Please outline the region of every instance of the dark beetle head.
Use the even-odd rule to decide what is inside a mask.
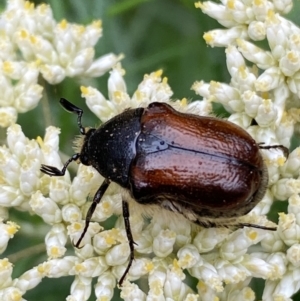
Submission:
[[[140,133],[140,121],[141,115],[144,109],[140,108],[136,109],[129,109],[111,119],[96,129],[88,129],[83,134],[84,139],[79,140],[78,147],[79,160],[85,165],[90,165],[96,169],[103,177],[117,183],[122,187],[127,188],[129,184],[128,179],[129,172],[132,160],[135,158],[136,152],[136,141]]]
[[[81,119],[83,111],[65,99],[61,99],[60,102],[67,111],[78,115],[77,121],[81,135],[77,137],[74,142],[74,148],[76,152],[64,167],[63,173],[70,162],[75,161],[80,162],[85,165],[94,167],[104,178],[115,182],[125,188],[128,188],[129,182],[129,171],[132,161],[135,157],[136,153],[136,141],[140,132],[140,119],[144,110],[143,108],[133,109],[129,109],[111,119],[96,129],[83,127],[81,123]],[[54,175],[63,174],[57,170],[47,166],[44,171],[49,174]]]
[[[89,147],[89,143],[90,139],[93,135],[96,129],[94,128],[86,128],[85,131],[85,133],[77,137],[74,141],[74,149],[76,152],[80,154],[79,159],[79,161],[83,164],[88,166],[92,165],[92,159],[90,155]]]

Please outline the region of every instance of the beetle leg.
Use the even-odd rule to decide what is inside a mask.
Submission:
[[[277,227],[271,227],[255,224],[249,223],[245,223],[225,221],[220,222],[211,220],[206,220],[204,221],[198,220],[196,221],[192,221],[196,224],[204,228],[218,228],[222,227],[229,228],[240,228],[249,227],[266,230],[272,231],[276,231],[277,229]]]
[[[130,251],[130,256],[128,264],[126,269],[119,281],[119,286],[122,286],[122,284],[127,274],[128,273],[134,259],[134,245],[135,243],[133,239],[130,225],[129,216],[129,209],[128,204],[127,202],[123,200],[122,202],[123,216],[125,227],[126,232],[128,240]]]
[[[277,227],[269,227],[255,224],[247,223],[238,223],[236,226],[240,228],[246,227],[250,227],[260,229],[274,231],[278,230],[277,229]]]
[[[66,170],[68,165],[73,161],[75,161],[79,159],[80,155],[80,153],[76,153],[65,163],[62,169],[63,170],[60,170],[57,168],[53,166],[47,165],[42,164],[40,170],[42,172],[48,175],[53,176],[61,176],[65,175]]]
[[[111,182],[107,179],[106,178],[97,191],[95,195],[92,203],[90,207],[86,216],[85,225],[84,229],[79,239],[75,245],[78,249],[81,242],[84,237],[85,233],[86,233],[93,214],[97,206],[100,202],[104,194],[110,183]]]
[[[289,154],[289,149],[282,145],[275,145],[265,146],[261,145],[265,143],[263,143],[258,143],[260,149],[268,149],[266,150],[273,149],[280,149],[283,153],[286,158],[288,158]]]

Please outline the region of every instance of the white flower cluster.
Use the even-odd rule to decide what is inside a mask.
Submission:
[[[36,7],[31,2],[22,0],[7,0],[7,6],[0,16],[0,86],[1,90],[0,103],[0,126],[7,127],[16,122],[18,113],[23,113],[35,108],[42,96],[43,88],[37,82],[40,73],[49,84],[58,84],[67,77],[98,77],[105,73],[120,60],[122,56],[116,56],[112,52],[94,60],[94,47],[102,34],[101,20],[96,21],[85,27],[81,25],[71,24],[64,20],[58,23],[54,19],[49,5],[43,4]]]
[[[131,98],[127,91],[126,84],[123,77],[125,73],[119,62],[112,70],[108,81],[108,87],[109,99],[106,99],[100,91],[91,87],[81,87],[82,96],[86,99],[86,103],[89,108],[98,118],[104,122],[121,113],[126,109],[131,108],[144,107],[153,102],[165,102],[171,105],[176,109],[183,112],[192,112],[199,115],[208,115],[211,111],[212,107],[210,103],[195,101],[189,104],[185,98],[176,102],[169,100],[173,93],[167,81],[167,78],[161,78],[162,74],[162,70],[159,70],[150,74],[151,75],[146,74],[143,80],[139,85]]]
[[[299,106],[300,90],[299,86],[300,62],[300,28],[280,15],[289,12],[293,5],[292,1],[222,1],[221,5],[209,1],[195,4],[205,13],[214,18],[227,29],[214,30],[204,34],[204,38],[209,45],[226,47],[227,66],[232,81],[228,84],[213,81],[209,83],[195,82],[192,88],[195,92],[203,97],[204,101],[221,103],[231,115],[228,119],[246,129],[255,139],[259,143],[270,145],[280,144],[289,147],[291,139],[299,121]],[[269,174],[269,188],[264,198],[253,210],[251,214],[259,215],[266,214],[274,200],[288,201],[288,214],[280,213],[278,231],[273,233],[267,233],[261,241],[262,250],[243,257],[245,261],[242,268],[251,269],[251,276],[267,279],[263,295],[263,300],[288,300],[300,287],[299,280],[300,276],[299,265],[299,231],[300,221],[298,217],[299,208],[300,176],[299,162],[300,158],[300,147],[292,151],[286,161],[281,151],[263,151]],[[256,46],[256,41],[266,40],[269,46],[269,51]],[[246,60],[254,65],[248,67]],[[224,252],[222,244],[222,258]],[[231,262],[237,258],[230,258]],[[237,257],[235,251],[233,257]],[[251,123],[254,119],[256,124]]]

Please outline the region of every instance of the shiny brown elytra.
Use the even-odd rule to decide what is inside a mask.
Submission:
[[[268,184],[268,173],[259,149],[279,148],[287,154],[287,149],[281,145],[269,146],[262,146],[256,143],[245,130],[230,122],[212,117],[205,117],[181,113],[164,103],[152,103],[146,108],[128,109],[97,128],[84,128],[81,123],[83,111],[63,98],[59,101],[67,111],[77,114],[80,131],[84,138],[80,151],[72,156],[65,164],[61,171],[54,166],[42,165],[41,171],[51,176],[64,176],[67,166],[73,161],[79,161],[83,164],[92,166],[105,178],[95,195],[87,215],[84,231],[75,246],[79,247],[91,220],[94,210],[111,182],[115,182],[128,191],[132,198],[137,202],[144,205],[154,205],[182,215],[192,222],[204,227],[230,226],[234,225],[238,227],[249,226],[270,230],[276,229],[257,225],[239,223],[235,218],[246,214],[263,198]],[[125,226],[131,253],[128,265],[118,284],[121,285],[127,274],[134,258],[134,243],[131,232],[129,218],[128,202],[124,199],[122,203]]]

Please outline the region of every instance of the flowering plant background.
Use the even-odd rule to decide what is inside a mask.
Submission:
[[[215,113],[244,126],[254,117],[262,128],[278,123],[285,113],[280,96],[287,90],[273,92],[286,78],[293,95],[289,98],[296,122],[299,96],[296,57],[289,56],[277,66],[276,59],[285,49],[296,50],[298,30],[293,26],[295,47],[290,49],[278,30],[272,34],[284,50],[276,48],[277,44],[259,40],[260,24],[252,22],[255,44],[263,49],[272,48],[271,56],[247,43],[244,19],[251,18],[252,10],[244,10],[252,1],[227,1],[227,9],[232,9],[234,22],[226,22],[222,19],[227,12],[219,5],[210,7],[198,2],[197,6],[232,30],[227,32],[209,31],[222,26],[195,7],[194,1],[97,1],[87,4],[82,1],[48,1],[49,6],[33,6],[39,2],[7,1],[16,9],[0,21],[0,55],[2,71],[1,88],[6,94],[0,97],[1,144],[8,143],[8,149],[1,149],[1,248],[0,292],[1,300],[22,300],[21,289],[27,291],[22,297],[27,300],[62,300],[68,296],[68,300],[85,300],[94,284],[97,300],[109,300],[114,293],[115,281],[106,265],[120,259],[113,269],[114,275],[123,274],[118,267],[126,264],[117,255],[127,251],[124,233],[118,230],[98,231],[123,225],[112,214],[120,214],[118,194],[112,188],[96,215],[82,250],[78,250],[75,258],[70,239],[77,237],[88,203],[84,204],[89,194],[101,182],[101,178],[90,169],[80,167],[77,175],[71,184],[70,178],[58,179],[40,178],[39,187],[30,187],[25,163],[35,157],[43,157],[43,163],[58,166],[62,163],[57,156],[58,144],[58,128],[49,127],[44,138],[45,128],[51,125],[61,128],[59,143],[63,162],[71,153],[71,141],[78,131],[74,116],[63,111],[57,101],[63,96],[84,109],[83,125],[97,125],[130,106],[135,106],[140,102],[179,100],[175,105],[182,110],[202,114],[210,113],[212,105]],[[268,238],[264,232],[247,230],[237,231],[229,237],[229,231],[210,229],[197,233],[183,220],[181,228],[173,224],[163,225],[159,221],[153,220],[150,236],[154,241],[148,242],[142,219],[135,217],[133,225],[137,234],[143,230],[144,236],[138,240],[137,251],[142,254],[154,252],[156,260],[138,260],[131,276],[133,280],[152,271],[156,272],[149,276],[150,300],[163,300],[161,292],[178,300],[254,300],[254,292],[266,301],[276,285],[280,284],[285,294],[279,300],[290,300],[288,296],[297,290],[299,278],[296,268],[300,261],[297,255],[299,226],[289,229],[290,233]],[[148,289],[141,281],[140,288],[127,284],[120,295],[127,300],[143,300]],[[270,144],[279,141],[287,145],[289,124],[281,127],[283,134],[274,137],[258,131],[251,134]],[[283,201],[291,194],[284,189],[267,196],[257,210],[266,214],[273,196]],[[272,184],[280,177],[278,171],[284,160],[280,154],[276,154],[268,160],[276,161],[277,167],[270,164]],[[277,222],[279,211],[287,212],[287,202],[276,202],[268,218]],[[289,164],[282,173],[299,174],[297,154],[293,154]],[[285,18],[299,23],[299,3],[295,2],[293,10]],[[250,82],[256,81],[255,88],[261,98],[245,93]],[[255,67],[251,70],[253,64],[262,70],[269,70],[261,82],[257,80]],[[18,198],[19,192],[5,189],[8,182],[19,187],[26,199]],[[289,212],[296,213],[299,200],[295,197],[289,200]],[[169,278],[161,288],[159,271],[165,267]],[[264,258],[255,247],[260,241],[270,257]],[[188,286],[181,285],[181,280],[185,277],[182,270],[187,269],[194,278],[187,277]],[[273,9],[273,2],[279,7],[279,2],[261,1],[262,8]],[[91,248],[92,237],[97,237],[92,241],[100,262],[95,263]],[[294,224],[291,216],[283,215],[281,223]],[[289,0],[280,8],[282,14],[290,11]],[[203,103],[196,102],[186,107],[186,99],[203,99]],[[271,14],[267,16],[274,24],[283,22]],[[6,135],[6,126],[16,121],[22,127],[12,126]],[[230,248],[241,241],[247,246],[242,249]],[[222,253],[223,261],[214,255],[214,246]],[[15,173],[23,176],[21,183],[15,183]],[[94,280],[87,272],[96,266]],[[251,258],[242,253],[252,246]],[[287,285],[279,280],[289,273],[294,275],[286,278]],[[235,262],[229,254],[239,255],[240,262]],[[38,174],[39,160],[35,166],[29,165],[29,170],[35,169]],[[17,160],[5,163],[12,153]],[[265,279],[269,282],[268,291],[263,291]],[[114,300],[118,300],[119,290],[115,288]],[[222,281],[229,283],[222,293]],[[193,293],[189,286],[198,290],[199,296]],[[5,14],[7,3],[0,3]],[[276,106],[272,105],[269,98],[277,100]],[[246,102],[241,107],[240,94]],[[16,165],[21,161],[23,165],[20,171]],[[300,144],[293,140],[292,149]],[[73,202],[68,203],[66,190]],[[218,273],[213,269],[212,262],[218,267]],[[72,177],[77,174],[70,166]],[[105,99],[109,99],[112,104],[107,106]],[[4,204],[13,198],[15,203]],[[262,266],[261,270],[256,270],[254,266]],[[248,60],[249,69],[242,57]],[[245,75],[245,82],[238,81]],[[267,13],[262,10],[261,19]],[[205,279],[198,283],[195,278]],[[203,263],[198,253],[203,254]],[[68,235],[64,228],[68,224]],[[220,47],[210,48],[207,44]],[[13,291],[14,286],[21,291]],[[88,300],[96,300],[94,295]],[[192,235],[193,246],[189,240]],[[105,260],[101,259],[106,252]]]

